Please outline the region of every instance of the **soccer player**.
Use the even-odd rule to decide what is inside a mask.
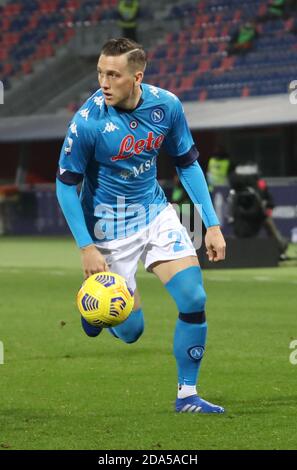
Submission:
[[[178,372],[178,393],[175,408],[179,412],[224,413],[224,408],[207,402],[198,396],[196,387],[201,361],[205,350],[207,327],[205,312],[206,295],[203,286],[201,271],[194,246],[156,179],[156,159],[162,143],[173,161],[180,179],[194,204],[202,204],[202,218],[206,228],[205,244],[210,262],[223,260],[225,256],[225,242],[209,194],[203,173],[197,161],[199,155],[193,140],[179,99],[168,91],[142,83],[146,62],[146,54],[140,45],[126,38],[111,39],[103,46],[98,63],[98,76],[100,87],[85,103],[75,115],[70,124],[61,152],[57,177],[57,196],[63,212],[82,255],[82,264],[85,278],[95,273],[109,270],[125,277],[135,296],[134,310],[126,321],[109,331],[126,343],[134,343],[141,335],[144,328],[143,314],[135,279],[138,261],[142,261],[146,269],[158,277],[177,304],[178,314],[174,339],[174,351]],[[97,336],[102,329],[91,325],[82,319],[82,326],[88,336]],[[82,182],[79,198],[76,186]]]

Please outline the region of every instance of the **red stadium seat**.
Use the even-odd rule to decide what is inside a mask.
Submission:
[[[209,69],[210,71],[211,63],[210,59],[204,59],[203,61],[202,59],[199,65],[198,71],[201,73],[207,72]]]
[[[194,76],[190,76],[182,78],[181,84],[180,86],[180,90],[189,90],[193,88],[194,78]]]
[[[206,100],[207,98],[207,91],[205,90],[201,90],[201,92],[199,94],[199,98],[198,98],[200,102],[202,102]]]
[[[8,51],[9,53],[8,48],[2,48],[1,46],[0,51],[0,60],[3,61],[7,59],[9,55],[8,53]]]
[[[3,70],[4,75],[10,75],[13,70],[13,67],[11,63],[10,62],[6,62],[4,65]]]
[[[248,97],[250,94],[250,88],[248,86],[244,86],[242,89],[241,96],[244,97]]]
[[[228,70],[232,68],[235,60],[235,57],[231,56],[229,57],[225,57],[222,62],[221,66],[224,71]]]
[[[233,21],[239,21],[242,17],[242,11],[243,10],[239,9],[235,11],[233,17]]]
[[[18,63],[20,66],[14,66],[9,72],[12,76],[18,74],[21,69],[23,73],[30,70],[32,62],[54,55],[58,46],[65,44],[70,41],[76,32],[74,26],[79,16],[79,9],[85,14],[85,2],[81,0],[67,0],[65,3],[60,0],[40,0],[30,1],[10,0],[2,7],[1,16],[0,60],[2,62],[8,59],[14,64]],[[117,0],[98,0],[92,12],[90,12],[90,18],[96,25],[99,20],[102,9],[113,9],[117,8]],[[30,65],[27,63],[30,57]],[[64,7],[58,7],[62,4]]]
[[[265,3],[263,4],[262,2],[259,7],[257,16],[259,16],[260,17],[265,15],[267,11],[267,4]]]
[[[31,62],[27,61],[27,62],[22,63],[22,70],[24,74],[28,74],[32,72],[32,66]]]
[[[3,11],[3,15],[1,27],[2,32],[8,31],[11,23],[11,17],[5,16],[4,12]]]

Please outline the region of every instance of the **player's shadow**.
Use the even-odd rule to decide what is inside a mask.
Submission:
[[[289,395],[273,397],[269,397],[265,398],[249,400],[232,400],[232,403],[230,403],[230,410],[232,407],[232,414],[235,416],[249,415],[262,414],[271,414],[271,409],[278,409],[282,407],[287,407],[291,406],[295,408],[297,400],[297,394],[293,395]],[[238,406],[240,409],[240,411],[233,410]],[[226,406],[227,410],[228,408],[227,404]]]

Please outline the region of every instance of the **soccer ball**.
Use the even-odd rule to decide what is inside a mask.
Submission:
[[[77,305],[80,312],[87,322],[93,325],[105,328],[116,326],[126,320],[130,314],[133,308],[134,302],[133,292],[128,287],[125,278],[115,273],[109,272],[101,272],[92,275],[84,281],[77,295]]]

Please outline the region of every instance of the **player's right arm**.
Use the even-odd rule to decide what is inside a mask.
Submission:
[[[107,264],[103,255],[99,251],[94,244],[92,244],[81,248],[82,267],[83,269],[84,277],[86,280],[89,276],[98,272],[109,271],[109,268]]]
[[[61,152],[57,174],[56,185],[56,191],[58,200],[69,227],[81,252],[83,272],[85,278],[97,272],[109,270],[102,254],[98,251],[88,230],[81,204],[77,191],[77,186],[83,179],[88,161],[91,157],[94,146],[94,139],[86,124],[76,115],[69,127]]]

